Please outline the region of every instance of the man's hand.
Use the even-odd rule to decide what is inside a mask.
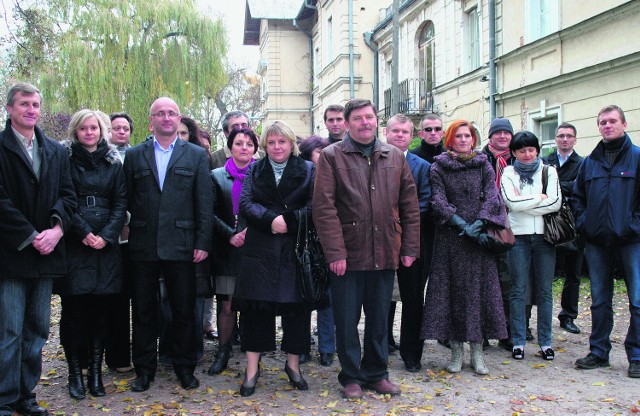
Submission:
[[[47,255],[53,252],[59,241],[62,237],[63,233],[62,229],[58,223],[53,228],[45,230],[38,234],[32,242],[32,246],[42,255]]]
[[[229,241],[230,244],[235,247],[240,247],[244,245],[246,232],[246,227],[244,230],[232,236]]]
[[[194,252],[193,263],[199,263],[205,260],[208,256],[208,252],[202,250],[194,249]]]
[[[273,234],[284,234],[288,231],[286,223],[282,215],[279,215],[272,221],[271,228]]]
[[[338,260],[330,263],[329,266],[330,270],[338,276],[341,276],[345,274],[346,270],[346,263],[347,265],[346,259],[341,259],[343,260]]]
[[[413,264],[416,259],[416,257],[414,256],[401,256],[400,259],[404,267],[409,267]]]

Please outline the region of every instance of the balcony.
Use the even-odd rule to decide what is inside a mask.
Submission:
[[[419,115],[433,112],[434,102],[433,104],[432,82],[425,79],[405,79],[399,83],[399,113],[407,115]],[[391,88],[384,90],[384,119],[387,120],[394,114],[391,114]]]

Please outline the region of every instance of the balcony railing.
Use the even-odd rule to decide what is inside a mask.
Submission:
[[[406,79],[399,83],[399,112],[406,115],[417,114],[423,114],[433,112],[433,96],[432,91],[433,87],[432,82],[424,79]],[[384,118],[388,119],[394,114],[391,114],[391,88],[384,90]]]

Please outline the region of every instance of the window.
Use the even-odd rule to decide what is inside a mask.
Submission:
[[[558,19],[559,13],[559,7],[558,0],[526,0],[525,36],[527,42],[532,42],[549,34],[559,30],[559,23]]]
[[[327,37],[326,35],[327,43],[327,64],[329,64],[333,59],[333,27],[332,16],[330,16],[327,20]]]
[[[467,60],[466,65],[466,71],[472,71],[476,69],[480,66],[480,23],[478,9],[476,6],[465,14],[465,37],[467,48],[468,48],[466,56]]]
[[[420,89],[426,91],[430,91],[434,88],[435,79],[434,68],[435,70],[434,59],[434,27],[432,22],[427,22],[420,33],[418,42],[419,54],[419,66],[420,84],[424,87]]]

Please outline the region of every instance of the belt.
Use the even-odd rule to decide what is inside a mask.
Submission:
[[[110,206],[110,200],[106,198],[98,197],[91,195],[83,196],[79,197],[79,203],[81,206],[92,207],[96,207],[96,206],[100,207],[109,208]]]

